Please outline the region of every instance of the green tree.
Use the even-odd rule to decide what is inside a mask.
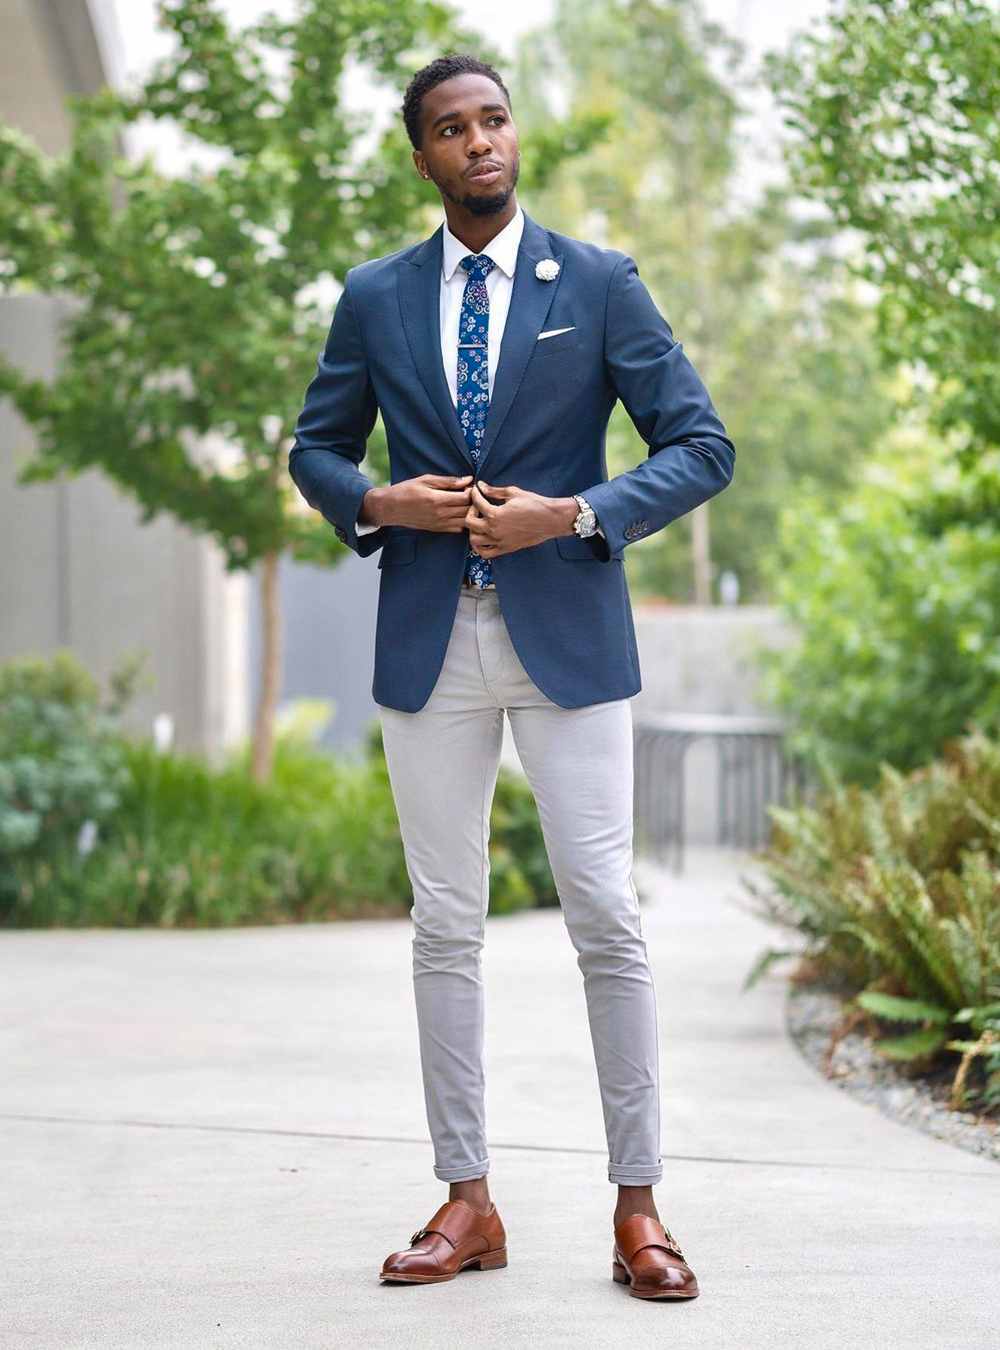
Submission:
[[[1000,10],[980,0],[839,0],[820,29],[801,36],[786,57],[771,62],[771,79],[790,126],[798,133],[791,150],[791,165],[800,190],[825,203],[836,223],[859,232],[862,254],[856,270],[878,286],[879,333],[889,360],[914,362],[929,372],[930,410],[936,427],[960,433],[956,444],[963,465],[986,458],[976,476],[976,495],[950,496],[950,506],[994,521],[1000,508],[1000,368],[996,357],[1000,342],[1000,175],[996,172],[1000,150]]]

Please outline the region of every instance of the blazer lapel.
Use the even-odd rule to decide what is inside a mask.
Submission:
[[[548,232],[524,212],[524,226],[517,256],[510,303],[479,460],[481,469],[513,402],[539,332],[543,326],[563,272],[552,282],[535,277],[535,263],[549,256],[561,264],[564,255],[551,253]],[[448,435],[466,461],[476,468],[453,404],[442,364],[440,325],[440,296],[443,224],[408,259],[400,261],[397,272],[398,294],[401,319],[418,376]]]
[[[440,291],[442,268],[443,223],[407,260],[401,260],[397,269],[398,297],[401,317],[414,364],[422,384],[448,435],[465,460],[473,464],[471,453],[459,423],[455,406],[452,402],[442,363],[440,324]]]

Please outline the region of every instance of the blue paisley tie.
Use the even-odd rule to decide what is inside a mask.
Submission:
[[[478,464],[479,449],[484,436],[489,405],[488,364],[489,301],[486,278],[496,264],[489,256],[469,254],[459,264],[468,274],[462,302],[458,340],[457,395],[457,414],[474,462]],[[470,547],[464,570],[472,583],[482,587],[493,581],[492,561],[481,556]]]

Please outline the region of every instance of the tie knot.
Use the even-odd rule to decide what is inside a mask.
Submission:
[[[473,279],[484,280],[496,264],[494,260],[487,255],[474,255],[470,254],[462,258],[459,264]]]

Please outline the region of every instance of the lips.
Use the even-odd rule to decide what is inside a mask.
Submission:
[[[492,177],[501,171],[502,165],[490,162],[479,165],[477,165],[475,169],[471,170],[467,176],[471,179],[486,177]]]

